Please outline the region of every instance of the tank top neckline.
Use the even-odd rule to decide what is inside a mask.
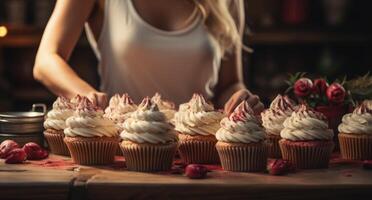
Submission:
[[[194,10],[191,14],[186,20],[187,21],[188,21],[192,18],[194,18],[191,23],[184,27],[177,30],[172,30],[170,31],[161,29],[154,26],[149,23],[141,17],[134,5],[132,1],[133,0],[128,0],[130,11],[137,20],[147,28],[152,31],[157,33],[170,36],[173,35],[181,35],[188,32],[197,26],[201,20],[200,21],[200,16],[198,11],[197,13],[197,8],[196,6]]]

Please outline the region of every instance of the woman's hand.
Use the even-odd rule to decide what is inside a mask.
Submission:
[[[225,113],[229,114],[228,115],[232,113],[233,111],[242,101],[247,100],[247,101],[256,114],[257,114],[261,113],[264,109],[264,106],[257,95],[253,95],[251,92],[246,89],[242,89],[234,93],[226,103],[224,107]]]
[[[86,96],[94,105],[98,106],[103,109],[106,108],[108,102],[108,98],[106,93],[98,92],[99,91],[95,91],[93,92],[89,92]]]

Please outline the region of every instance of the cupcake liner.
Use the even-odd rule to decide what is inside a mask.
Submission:
[[[279,143],[281,150],[283,159],[289,161],[294,164],[296,168],[303,169],[313,169],[328,168],[329,161],[334,147],[334,141],[309,141],[295,142],[283,139],[280,139]]]
[[[179,134],[180,143],[179,148],[179,153],[182,160],[185,164],[216,164],[220,163],[219,156],[215,146],[217,142],[217,140],[214,135],[208,136],[201,136],[203,135],[194,136],[183,134]]]
[[[139,144],[128,141],[123,141],[121,144],[121,149],[125,158],[127,167],[130,171],[148,172],[163,171],[167,171],[171,169],[173,161],[174,156],[178,146],[178,143],[160,144]]]
[[[371,160],[372,158],[372,135],[360,134],[352,134],[340,133],[338,135],[340,147],[341,157],[345,159],[356,160]]]
[[[107,137],[95,137],[91,138],[77,137],[65,137],[64,140],[70,152],[72,158],[75,163],[83,165],[103,165],[112,163],[114,161],[114,157],[118,146],[118,139],[115,137],[111,138]]]
[[[268,153],[266,144],[264,142],[260,143],[243,144],[241,143],[233,143],[217,142],[216,147],[220,157],[221,163],[223,169],[228,171],[245,172],[250,172],[263,171],[266,169],[267,161],[267,157]]]
[[[123,156],[123,153],[121,149],[121,144],[122,140],[123,139],[119,138],[118,147],[115,154],[117,156]]]
[[[268,157],[271,158],[280,158],[282,157],[281,152],[279,145],[279,140],[281,139],[280,135],[268,134],[266,135],[266,139],[268,150]]]
[[[48,129],[44,131],[44,136],[49,146],[51,153],[59,155],[68,156],[70,156],[70,153],[64,141],[63,140],[65,136],[63,130],[54,130]]]

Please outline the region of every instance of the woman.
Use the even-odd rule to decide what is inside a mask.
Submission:
[[[156,92],[160,92],[165,98],[172,100],[179,104],[188,100],[195,91],[209,98],[219,107],[224,107],[226,112],[230,113],[242,100],[246,99],[257,113],[263,110],[263,105],[259,100],[258,96],[251,94],[245,87],[242,79],[241,52],[242,48],[241,39],[244,23],[243,0],[157,0],[153,1],[143,0],[65,0],[58,1],[44,33],[36,58],[34,69],[34,77],[45,85],[53,92],[58,95],[70,98],[78,94],[87,96],[96,104],[103,107],[107,104],[107,96],[111,96],[115,93],[128,92],[138,102],[142,97],[152,95]],[[101,87],[99,91],[80,78],[67,63],[83,29],[84,25],[90,42],[99,60],[99,72],[101,79]]]

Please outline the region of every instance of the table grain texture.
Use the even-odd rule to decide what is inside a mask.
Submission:
[[[372,199],[372,171],[362,169],[361,165],[353,163],[345,164],[332,164],[329,169],[313,170],[302,170],[283,176],[273,176],[263,173],[237,173],[215,170],[209,173],[207,179],[195,180],[189,179],[181,174],[159,173],[145,173],[131,172],[119,167],[112,168],[102,167],[93,167],[72,165],[65,168],[32,164],[21,164],[13,165],[5,164],[1,159],[0,164],[0,199],[56,199],[110,199],[114,200],[119,199],[281,199],[285,200],[300,199],[325,199],[329,200],[334,199]],[[52,159],[69,160],[64,157],[52,155]]]

